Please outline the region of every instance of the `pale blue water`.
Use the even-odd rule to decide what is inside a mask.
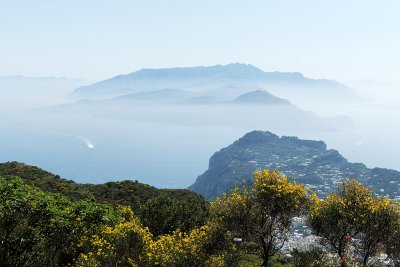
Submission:
[[[246,132],[239,129],[234,130],[215,127],[200,127],[172,125],[125,121],[97,121],[82,119],[73,123],[60,117],[37,120],[9,123],[0,127],[0,161],[18,161],[37,166],[66,178],[80,182],[99,183],[127,179],[138,180],[158,187],[177,188],[184,188],[193,183],[196,177],[207,169],[209,156]],[[79,136],[87,137],[93,144],[95,148],[91,150]]]
[[[234,123],[222,125],[218,123],[196,123],[189,125],[184,122],[179,124],[156,121],[148,122],[130,118],[108,117],[97,115],[85,115],[74,113],[67,115],[61,113],[51,114],[41,114],[32,112],[8,114],[4,111],[0,117],[0,161],[18,161],[37,166],[66,178],[80,182],[100,183],[117,180],[130,179],[165,188],[184,188],[192,184],[198,176],[208,168],[208,159],[217,151],[233,142],[248,132],[254,130],[268,130],[280,135],[293,135],[307,139],[322,140],[326,142],[329,148],[335,148],[351,161],[366,163],[368,167],[383,167],[400,169],[398,154],[400,150],[399,128],[395,122],[400,121],[399,110],[369,109],[361,112],[346,111],[355,121],[355,127],[328,131],[306,130],[288,126],[297,124],[290,121],[281,121],[277,124],[268,123],[263,120],[264,113],[256,111],[248,114],[240,114],[238,123],[233,115],[230,119]],[[93,143],[95,149],[90,149],[85,142],[86,137]],[[207,120],[213,121],[213,113],[209,111]],[[199,119],[193,117],[194,122]],[[217,122],[222,121],[220,117]]]

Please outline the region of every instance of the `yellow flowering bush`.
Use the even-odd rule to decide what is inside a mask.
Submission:
[[[188,234],[184,233],[179,230],[174,231],[172,234],[160,236],[158,239],[151,243],[148,251],[146,255],[148,263],[153,266],[184,266],[197,265],[197,263],[201,261],[201,252],[199,249],[199,244],[204,237],[205,239],[204,231],[197,229]]]
[[[146,263],[149,266],[201,266],[214,266],[212,264],[219,262],[224,262],[224,256],[220,253],[228,250],[232,248],[227,245],[227,239],[218,222],[210,221],[205,225],[197,228],[195,228],[187,233],[182,232],[178,229],[171,234],[160,236],[152,242],[149,245],[146,255]]]
[[[147,249],[152,242],[152,236],[148,229],[142,226],[138,218],[134,216],[132,210],[128,207],[121,207],[120,209],[126,220],[113,227],[103,227],[100,233],[84,238],[81,243],[82,248],[87,252],[81,254],[76,265],[78,266],[143,266],[140,264],[145,258]]]
[[[254,173],[253,180],[253,188],[240,190],[236,187],[231,191],[229,195],[224,194],[211,203],[210,208],[210,214],[212,218],[219,221],[228,233],[230,233],[232,240],[234,236],[243,238],[245,242],[254,242],[258,247],[260,255],[263,260],[263,266],[267,265],[270,258],[277,253],[287,239],[291,226],[293,217],[301,214],[309,204],[308,195],[305,189],[302,185],[290,181],[278,171],[273,171],[264,170]]]
[[[253,181],[254,185],[252,189],[254,195],[258,203],[261,203],[262,209],[266,210],[272,214],[277,213],[284,213],[289,216],[297,214],[308,202],[307,193],[303,185],[293,182],[289,182],[287,178],[277,171],[262,170],[254,173]]]
[[[382,197],[373,197],[372,191],[355,180],[348,180],[343,183],[336,192],[330,195],[325,200],[314,199],[310,214],[310,224],[315,234],[323,238],[336,253],[338,257],[342,262],[342,266],[349,266],[350,262],[356,262],[358,258],[365,267],[368,263],[370,258],[378,253],[384,252],[386,244],[394,233],[400,217],[398,206],[386,198]]]
[[[224,232],[220,231],[219,224],[214,221],[209,221],[206,225],[193,229],[188,232],[183,232],[178,229],[172,233],[155,237],[149,232],[148,228],[142,226],[138,218],[134,216],[130,208],[121,206],[121,210],[126,220],[114,227],[104,227],[100,233],[83,239],[81,245],[85,252],[80,255],[77,266],[139,266],[143,267],[148,266],[206,266],[208,261],[215,262],[216,258],[221,259],[218,253],[225,248],[225,240]]]

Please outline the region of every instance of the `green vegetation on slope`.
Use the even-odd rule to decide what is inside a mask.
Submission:
[[[158,189],[152,186],[134,181],[128,181],[110,182],[103,184],[82,184],[76,183],[70,180],[63,179],[58,176],[34,166],[29,166],[22,163],[14,162],[0,163],[0,176],[9,177],[17,176],[24,180],[28,185],[32,185],[46,191],[54,193],[58,193],[68,197],[73,200],[93,200],[103,203],[111,204],[115,206],[120,205],[130,206],[136,215],[157,234],[164,234],[179,228],[186,231],[193,227],[202,225],[207,215],[207,203],[201,195],[185,189]],[[156,215],[151,212],[149,206],[160,210]],[[160,203],[162,198],[165,203]]]
[[[114,226],[123,219],[119,211],[107,205],[85,200],[73,201],[63,196],[45,192],[35,187],[26,184],[19,178],[13,177],[5,178],[0,176],[0,261],[3,266],[65,266],[73,264],[75,260],[83,251],[79,244],[82,237],[97,233],[104,226]]]
[[[27,184],[23,179],[9,175],[0,177],[0,258],[2,266],[105,266],[177,267],[196,266],[202,267],[245,266],[291,266],[295,267],[318,266],[324,267],[333,266],[382,266],[381,256],[386,255],[396,264],[400,263],[400,204],[385,197],[375,197],[371,190],[354,180],[346,180],[332,193],[320,200],[316,194],[309,194],[303,185],[291,181],[278,171],[263,170],[255,173],[250,186],[241,188],[236,187],[229,193],[217,198],[208,205],[201,201],[194,200],[195,194],[188,198],[171,198],[166,194],[161,194],[140,206],[142,213],[139,217],[130,207],[118,205],[118,198],[110,198],[110,205],[95,199],[72,199],[59,193],[52,193]],[[297,216],[305,217],[315,237],[314,241],[295,247],[287,247]],[[30,167],[19,172],[31,175],[40,173],[40,169]],[[40,184],[41,177],[30,177]],[[288,252],[293,257],[285,257]]]

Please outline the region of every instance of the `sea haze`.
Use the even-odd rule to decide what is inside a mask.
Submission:
[[[370,167],[386,167],[400,170],[400,164],[396,158],[400,145],[397,141],[400,131],[400,127],[392,123],[400,120],[400,110],[396,107],[394,99],[383,99],[334,81],[309,79],[298,73],[266,73],[251,65],[231,64],[223,66],[145,70],[117,77],[87,86],[82,81],[73,87],[54,85],[51,98],[43,97],[41,102],[36,101],[34,105],[21,105],[39,93],[45,96],[49,92],[23,89],[20,99],[13,97],[16,105],[3,106],[0,118],[0,161],[19,161],[39,166],[61,176],[80,182],[101,183],[107,181],[127,179],[137,180],[159,187],[180,188],[192,185],[197,176],[207,170],[209,157],[218,150],[228,145],[246,133],[255,130],[271,131],[279,135],[291,135],[306,139],[324,140],[330,148],[338,149],[348,160],[365,163]],[[16,85],[13,90],[15,96],[18,89]]]

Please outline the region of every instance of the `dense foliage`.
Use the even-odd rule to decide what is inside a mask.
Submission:
[[[191,195],[181,200],[180,201],[167,195],[159,195],[161,196],[148,200],[143,206],[141,210],[141,216],[143,224],[147,226],[153,234],[157,236],[159,235],[172,233],[176,229],[186,232],[194,227],[203,225],[208,215],[208,205],[204,198],[199,195]]]
[[[294,266],[298,267],[337,266],[381,266],[382,255],[391,260],[393,264],[400,261],[400,204],[385,197],[375,197],[371,191],[356,181],[349,180],[340,185],[335,192],[323,199],[307,192],[304,186],[290,181],[278,171],[263,170],[255,173],[250,187],[236,187],[228,194],[224,194],[209,204],[200,196],[183,191],[161,192],[155,188],[145,192],[158,192],[150,197],[130,192],[132,183],[141,188],[147,187],[136,182],[108,183],[100,186],[79,184],[58,178],[37,168],[10,162],[12,169],[0,164],[0,170],[5,176],[0,176],[0,266],[9,266],[139,266],[143,267],[192,266],[206,267],[231,266]],[[316,239],[310,246],[292,248],[291,257],[285,257],[281,251],[291,237],[295,218],[306,217]],[[131,197],[142,199],[138,202],[130,201]],[[22,175],[23,179],[11,175],[15,173]],[[102,199],[97,193],[103,191]],[[74,187],[78,192],[69,192]]]
[[[240,192],[237,187],[232,190],[229,196],[225,194],[221,197],[216,199],[211,206],[211,212],[212,216],[219,219],[224,227],[235,234],[247,240],[256,244],[260,256],[263,260],[262,266],[267,266],[270,259],[274,255],[280,250],[286,241],[290,232],[292,223],[292,218],[301,214],[307,202],[307,194],[305,188],[301,185],[289,182],[286,177],[282,176],[278,171],[271,172],[267,170],[254,173],[253,182],[254,186],[250,189],[245,189]]]
[[[6,177],[9,176],[17,176],[24,180],[27,184],[35,186],[43,190],[55,193],[60,193],[74,200],[79,199],[94,199],[102,202],[106,202],[111,204],[131,206],[137,213],[139,207],[150,199],[157,197],[163,194],[167,195],[176,199],[181,200],[197,194],[185,189],[158,189],[152,186],[134,181],[127,180],[116,182],[108,182],[104,184],[80,184],[73,181],[64,179],[59,176],[43,170],[37,167],[27,165],[17,162],[9,162],[5,163],[0,163],[0,176]]]
[[[0,163],[0,176],[9,177],[17,176],[27,183],[48,192],[59,193],[73,200],[91,200],[116,206],[121,205],[130,206],[136,215],[140,217],[142,222],[152,230],[154,234],[158,235],[164,233],[168,233],[179,228],[181,230],[186,231],[194,227],[204,224],[208,212],[207,204],[202,196],[189,190],[179,189],[158,189],[152,186],[134,181],[127,180],[116,182],[108,182],[104,184],[80,184],[69,180],[63,179],[58,176],[34,166],[31,166],[16,162],[9,162],[7,163]]]
[[[310,213],[310,224],[315,234],[322,237],[327,242],[330,249],[337,253],[342,266],[350,266],[348,262],[360,262],[365,266],[370,262],[371,258],[379,253],[385,252],[388,245],[391,244],[391,240],[398,230],[400,219],[400,210],[398,204],[382,197],[378,197],[374,198],[371,190],[366,188],[355,180],[351,180],[343,183],[338,189],[337,192],[333,193],[323,200],[316,198]],[[400,247],[397,245],[398,251]]]
[[[0,177],[0,262],[5,266],[65,266],[73,263],[75,258],[81,253],[79,245],[80,239],[84,236],[89,236],[97,232],[104,226],[112,227],[122,220],[121,214],[110,206],[89,201],[78,201],[72,202],[68,199],[60,195],[44,192],[35,187],[27,185],[19,178],[6,178]]]

